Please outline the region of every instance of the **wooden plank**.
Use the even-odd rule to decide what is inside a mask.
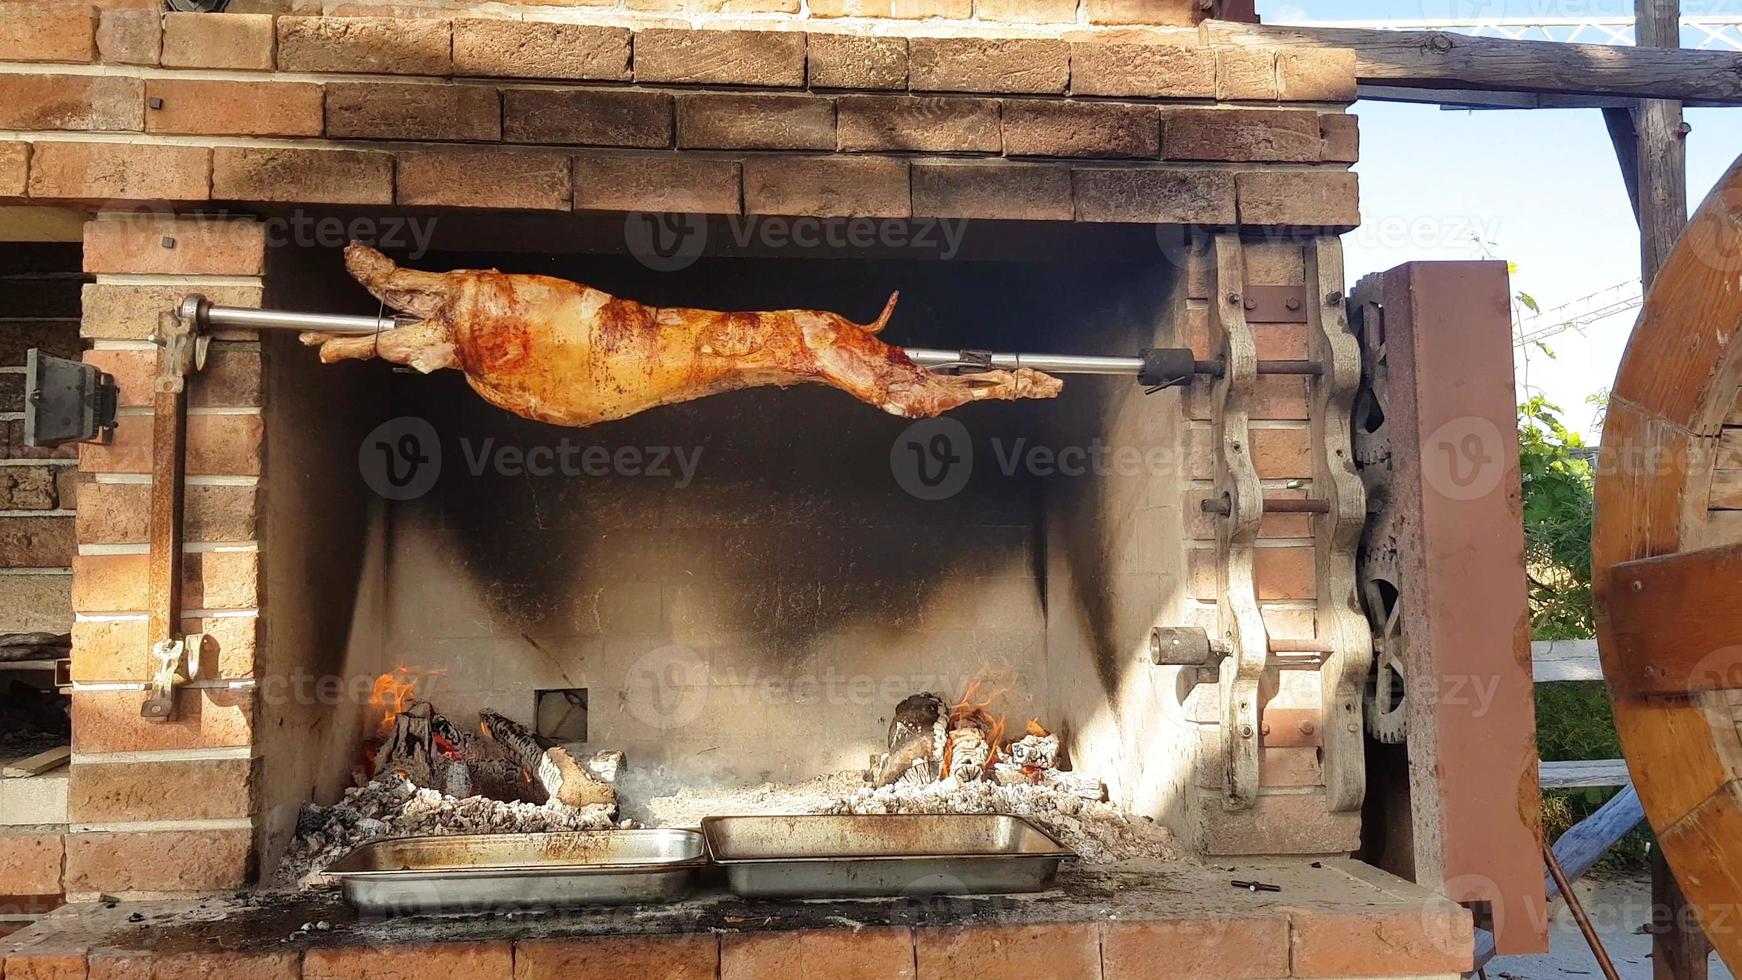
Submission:
[[[1608,680],[1618,688],[1643,696],[1681,696],[1691,693],[1742,687],[1742,544],[1619,563],[1610,570],[1609,611],[1617,669]]]
[[[1630,785],[1631,778],[1624,760],[1620,759],[1604,760],[1568,760],[1541,762],[1539,773],[1540,784],[1543,789],[1599,788]]]
[[[1533,674],[1536,684],[1563,682],[1601,681],[1603,677],[1596,639],[1537,641],[1532,643]]]
[[[1708,509],[1729,511],[1742,510],[1742,469],[1718,469],[1713,472],[1708,504]]]
[[[17,778],[32,777],[65,765],[70,761],[70,746],[59,746],[13,762],[0,769],[0,776],[7,778]]]
[[[1393,31],[1369,29],[1258,25],[1207,19],[1199,29],[1211,44],[1351,49],[1356,52],[1358,82],[1422,88],[1655,98],[1742,105],[1742,53],[1661,49],[1590,44],[1480,38],[1440,31]]]

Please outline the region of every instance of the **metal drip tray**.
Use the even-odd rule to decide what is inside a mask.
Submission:
[[[1062,861],[1075,855],[1029,821],[1005,815],[808,815],[780,816],[710,817],[701,822],[711,859],[725,869],[731,889],[740,896],[763,898],[814,897],[891,897],[1036,892],[1050,887]]]
[[[687,895],[707,865],[701,834],[690,830],[607,830],[535,834],[446,836],[394,838],[359,847],[326,870],[328,875],[341,880],[345,897],[362,911],[384,915],[675,901]]]

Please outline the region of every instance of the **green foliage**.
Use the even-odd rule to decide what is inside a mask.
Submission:
[[[1558,407],[1537,395],[1518,407],[1527,572],[1533,639],[1576,639],[1594,636],[1591,553],[1594,475],[1590,452],[1581,435],[1564,427]],[[1608,696],[1601,682],[1544,684],[1536,687],[1537,742],[1540,757],[1546,761],[1617,758],[1622,754]],[[1613,789],[1546,791],[1542,811],[1544,834],[1552,841],[1615,795]],[[1650,832],[1642,829],[1628,834],[1597,866],[1614,872],[1644,868]],[[1600,395],[1592,403],[1606,406],[1606,395]]]
[[[1588,637],[1595,633],[1591,602],[1591,540],[1593,516],[1593,470],[1582,435],[1566,428],[1560,418],[1561,409],[1537,395],[1519,407],[1520,456],[1526,545],[1526,558],[1533,636],[1538,639],[1564,639]]]

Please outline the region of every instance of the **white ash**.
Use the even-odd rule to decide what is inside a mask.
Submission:
[[[319,873],[358,846],[387,837],[546,832],[619,828],[613,807],[599,804],[576,808],[554,803],[503,802],[480,796],[456,798],[432,789],[420,788],[401,776],[384,774],[363,787],[346,789],[344,798],[333,806],[305,805],[299,815],[297,832],[275,877],[281,886],[292,887],[312,883],[306,880]]]
[[[1029,785],[1002,785],[986,780],[963,783],[952,778],[921,786],[898,784],[878,789],[862,788],[820,812],[847,814],[919,813],[924,814],[1006,814],[1027,818],[1056,837],[1089,864],[1109,864],[1138,859],[1183,860],[1186,856],[1172,832],[1149,818],[1130,815],[1113,803],[1088,800],[1056,787]]]

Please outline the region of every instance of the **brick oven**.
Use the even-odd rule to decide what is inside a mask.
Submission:
[[[159,12],[154,2],[0,4],[0,232],[74,240],[78,335],[55,343],[115,377],[120,404],[114,439],[38,465],[64,496],[31,520],[74,530],[5,536],[8,606],[44,611],[5,628],[70,633],[70,753],[63,814],[0,837],[0,891],[71,904],[18,935],[6,975],[146,976],[220,970],[305,978],[448,969],[465,976],[554,976],[569,970],[731,977],[863,967],[862,975],[1143,975],[1163,956],[1199,976],[1449,976],[1470,965],[1472,914],[1492,928],[1498,894],[1442,889],[1451,868],[1377,859],[1410,789],[1360,722],[1373,645],[1356,594],[1357,550],[1368,512],[1349,437],[1366,319],[1346,299],[1338,234],[1357,226],[1354,58],[1347,52],[1206,44],[1196,0],[632,0],[628,4],[232,2],[227,13]],[[224,899],[228,926],[200,920],[198,897],[270,884],[307,804],[333,804],[382,730],[382,677],[462,720],[486,708],[585,749],[622,751],[621,816],[643,822],[873,763],[903,696],[995,689],[1010,724],[1038,720],[1115,806],[1171,844],[1142,870],[1089,870],[1057,901],[761,910],[716,905],[644,917],[468,922],[434,932],[357,922],[330,898]],[[426,376],[377,361],[326,365],[284,331],[213,330],[187,388],[180,631],[205,637],[165,722],[140,717],[151,663],[153,422],[160,344],[189,293],[223,306],[369,315],[383,310],[344,274],[340,249],[364,238],[410,269],[487,268],[559,276],[664,307],[831,310],[864,322],[902,291],[885,340],[918,348],[1122,355],[1179,346],[1222,374],[1148,393],[1130,377],[1069,376],[1058,400],[970,405],[923,430],[818,386],[734,392],[579,430],[526,421],[486,404],[455,371]],[[1209,645],[1200,665],[1180,664],[1165,647],[1199,628]],[[1257,362],[1316,362],[1316,373],[1256,373]],[[933,480],[940,437],[961,476]],[[1285,895],[1230,889],[1229,877],[1279,884]],[[401,481],[408,436],[426,469]]]

